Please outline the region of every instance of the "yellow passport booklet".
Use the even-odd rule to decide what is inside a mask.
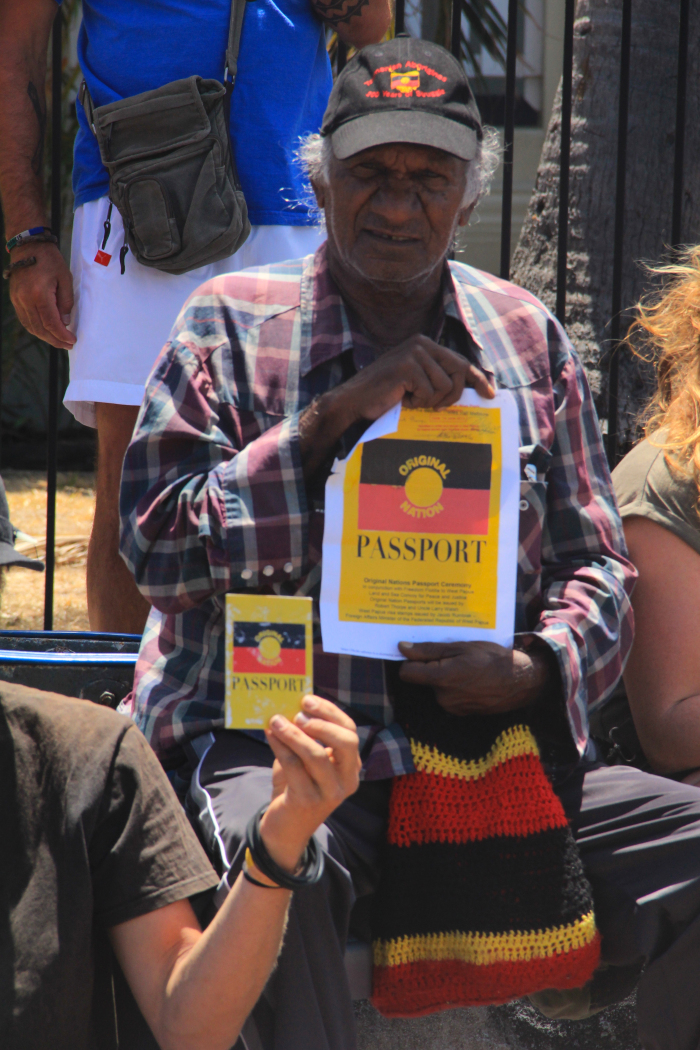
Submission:
[[[226,661],[225,726],[232,729],[263,729],[274,714],[281,713],[291,720],[299,712],[303,696],[313,691],[312,666],[312,599],[304,597],[287,597],[251,594],[227,594],[226,599]]]

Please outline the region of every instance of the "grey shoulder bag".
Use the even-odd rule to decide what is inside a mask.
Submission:
[[[229,122],[231,96],[236,76],[239,45],[247,0],[232,0],[224,82],[194,76],[171,82],[159,88],[94,108],[84,80],[79,95],[100,148],[101,159],[109,173],[109,197],[123,218],[126,242],[139,263],[177,275],[234,254],[247,239],[250,229],[245,198],[239,182],[230,141]],[[126,246],[122,251],[122,271]]]

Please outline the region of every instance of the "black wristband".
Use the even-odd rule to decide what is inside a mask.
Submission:
[[[250,883],[261,888],[270,889],[282,889],[286,887],[279,885],[271,885],[263,883],[256,879],[243,867],[242,873],[244,878]]]
[[[317,883],[322,876],[324,868],[324,855],[313,836],[308,843],[303,856],[300,873],[291,874],[279,866],[269,854],[261,835],[260,824],[269,804],[266,804],[258,810],[249,822],[246,832],[246,846],[250,851],[256,868],[279,886],[293,891],[300,887]]]

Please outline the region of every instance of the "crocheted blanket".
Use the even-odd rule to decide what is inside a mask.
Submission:
[[[416,772],[394,780],[380,886],[375,899],[373,1005],[389,1017],[419,1016],[447,1008],[501,1003],[546,989],[581,987],[590,979],[599,961],[600,939],[595,923],[591,891],[563,808],[542,766],[537,743],[521,712],[500,716],[462,718],[446,714],[431,698],[423,696],[420,703],[402,704],[399,716],[410,740]]]

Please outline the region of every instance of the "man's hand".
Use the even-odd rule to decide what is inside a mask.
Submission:
[[[69,349],[76,343],[76,336],[66,328],[73,305],[73,292],[72,275],[59,249],[51,243],[30,243],[12,251],[11,260],[16,262],[25,257],[34,256],[37,261],[35,265],[14,271],[10,278],[10,296],[20,323],[32,334],[56,347]]]
[[[400,401],[407,408],[446,408],[460,399],[465,386],[474,387],[483,398],[494,398],[494,391],[483,372],[461,355],[436,343],[424,335],[417,335],[384,353],[371,364],[328,395],[336,410],[354,422],[359,419],[375,420]]]
[[[360,765],[358,737],[352,719],[331,702],[310,694],[302,700],[302,710],[293,723],[280,714],[272,717],[266,736],[275,756],[273,768],[273,800],[261,822],[261,833],[269,853],[280,866],[292,871],[296,868],[310,838],[314,832],[343,801],[358,789]]]
[[[360,419],[374,421],[400,401],[405,407],[443,409],[458,401],[465,387],[474,387],[480,396],[491,399],[495,396],[495,391],[481,370],[461,355],[436,343],[424,335],[416,335],[382,354],[370,365],[342,384],[325,394],[307,410],[300,423],[301,448],[306,477],[311,477],[345,430]]]
[[[525,707],[539,698],[549,682],[550,670],[547,660],[539,650],[533,649],[528,652],[508,649],[490,642],[457,642],[453,643],[400,643],[399,648],[406,661],[400,668],[400,676],[403,681],[433,687],[437,701],[447,712],[456,715],[501,713]]]

